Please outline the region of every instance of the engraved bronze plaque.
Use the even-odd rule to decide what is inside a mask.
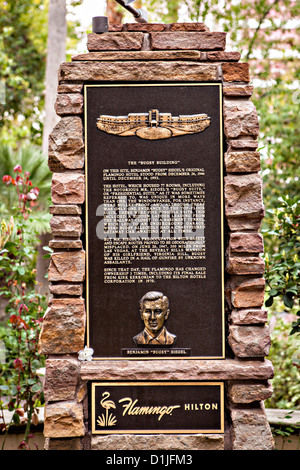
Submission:
[[[222,92],[220,83],[193,83],[123,84],[85,84],[85,130],[86,212],[85,237],[87,257],[86,286],[87,326],[87,345],[94,350],[93,359],[161,359],[224,358],[224,288],[222,139]]]
[[[91,421],[93,434],[110,434],[133,433],[137,434],[178,433],[224,433],[224,384],[220,382],[99,382],[92,382],[91,387]]]

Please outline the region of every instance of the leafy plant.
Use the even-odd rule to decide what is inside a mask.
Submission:
[[[298,422],[295,424],[286,425],[285,423],[280,424],[282,423],[279,422],[279,426],[271,426],[271,430],[273,435],[275,436],[277,435],[282,437],[282,446],[281,450],[284,450],[284,446],[286,441],[291,443],[291,437],[294,435],[298,435],[298,446],[297,450],[298,450],[300,442],[299,432],[300,428],[300,423]],[[292,419],[294,411],[290,411],[285,415],[284,419],[289,420],[287,419]]]
[[[1,330],[0,339],[5,348],[5,361],[2,367],[0,378],[0,416],[0,427],[7,433],[11,424],[26,422],[24,438],[19,448],[29,448],[30,430],[32,424],[38,424],[38,407],[43,403],[43,391],[39,371],[44,365],[44,357],[38,353],[38,341],[45,304],[45,298],[40,294],[36,280],[35,261],[38,241],[38,235],[32,231],[32,208],[38,198],[39,192],[38,188],[33,186],[28,172],[23,172],[21,165],[16,165],[14,169],[14,175],[3,175],[3,183],[17,194],[18,204],[11,208],[11,216],[7,222],[2,218],[0,237],[0,262],[1,266],[0,281],[0,293],[7,301],[6,311],[9,317],[6,328]],[[4,408],[12,413],[12,419],[10,423],[6,423],[4,419]]]
[[[39,197],[34,206],[30,206],[35,215],[35,219],[42,214],[48,213],[48,209],[50,200],[51,186],[51,181],[52,175],[47,165],[47,161],[40,148],[34,145],[22,145],[15,149],[13,145],[8,144],[0,140],[0,174],[8,176],[14,173],[14,168],[18,165],[26,169],[30,176],[33,187],[39,187]],[[1,190],[0,201],[0,212],[2,216],[9,214],[9,208],[19,203],[17,191],[11,191],[10,185],[3,185]],[[43,231],[48,230],[44,228]]]
[[[266,307],[271,307],[276,297],[280,298],[284,305],[285,309],[291,310],[296,309],[297,321],[293,322],[292,327],[291,334],[300,334],[300,319],[299,302],[300,293],[299,282],[300,261],[299,260],[300,236],[300,206],[297,198],[290,198],[286,195],[278,199],[281,205],[274,209],[267,210],[272,216],[272,225],[269,229],[265,230],[265,238],[269,237],[269,244],[273,243],[273,251],[271,256],[268,252],[264,255],[266,266],[266,271],[265,276],[267,284],[267,290],[268,297],[265,303]]]
[[[30,138],[37,143],[41,143],[42,127],[42,112],[44,104],[44,89],[45,55],[47,40],[47,10],[42,0],[8,0],[0,3],[0,79],[5,83],[5,102],[0,105],[1,112],[0,117],[0,134],[8,141],[19,141]]]
[[[296,335],[289,335],[290,329],[291,316],[284,313],[271,313],[269,316],[269,321],[271,332],[271,345],[268,359],[272,362],[274,369],[274,378],[272,379],[273,393],[271,397],[265,401],[266,408],[274,408],[291,410],[300,408],[300,390],[299,351],[299,341]]]

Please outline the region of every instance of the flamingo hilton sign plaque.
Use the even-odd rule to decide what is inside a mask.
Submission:
[[[105,383],[97,382],[92,384],[92,430],[94,434],[109,434],[132,433],[146,434],[178,432],[183,433],[195,433],[202,432],[216,433],[223,432],[224,423],[223,418],[223,383],[219,382],[124,382]]]

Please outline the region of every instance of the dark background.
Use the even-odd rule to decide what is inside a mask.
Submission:
[[[92,404],[95,408],[95,430],[110,432],[108,431],[151,430],[175,430],[208,431],[210,430],[221,431],[222,420],[221,405],[221,392],[220,385],[216,384],[187,385],[183,384],[150,385],[147,383],[144,385],[136,385],[136,383],[129,385],[118,384],[117,386],[103,385],[95,383],[95,396]],[[133,406],[171,406],[180,405],[180,407],[173,410],[172,415],[165,414],[158,422],[159,415],[128,415],[128,411],[123,417],[124,407],[124,403],[118,403],[119,400],[126,397],[131,398],[133,402],[138,398],[138,402]],[[116,407],[108,410],[109,415],[111,414],[117,418],[116,426],[108,427],[102,427],[97,424],[97,417],[107,413],[100,403],[104,392],[111,393],[107,400],[112,400]],[[185,411],[183,405],[187,403],[198,404],[198,410]],[[204,404],[218,403],[218,410],[204,410]],[[203,403],[203,411],[200,411],[199,403]]]
[[[191,357],[223,357],[222,277],[221,226],[221,202],[220,171],[222,160],[220,153],[220,113],[219,86],[209,84],[187,86],[181,83],[174,86],[165,86],[158,84],[154,86],[86,86],[86,129],[88,192],[88,223],[87,232],[89,295],[88,302],[88,345],[94,349],[94,358],[108,357],[113,358],[122,356],[121,349],[134,347],[132,338],[144,328],[139,315],[139,299],[150,290],[159,290],[169,297],[171,315],[166,324],[167,329],[177,336],[176,348],[191,348]],[[96,227],[101,218],[95,216],[97,207],[103,203],[102,186],[102,169],[119,168],[128,168],[128,160],[145,160],[181,160],[177,167],[196,167],[205,169],[205,177],[176,178],[156,180],[152,182],[205,182],[205,219],[206,259],[193,261],[157,261],[147,262],[137,261],[123,267],[162,266],[206,266],[206,279],[190,280],[159,280],[154,283],[103,284],[103,268],[117,265],[103,265],[103,241],[96,236]],[[211,125],[204,132],[155,141],[144,140],[134,136],[124,137],[107,134],[96,128],[96,120],[101,114],[126,115],[131,112],[148,112],[152,107],[162,112],[170,112],[174,115],[204,113],[211,117]],[[146,168],[147,164],[133,168]]]

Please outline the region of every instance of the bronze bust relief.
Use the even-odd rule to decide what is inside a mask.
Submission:
[[[177,339],[176,335],[170,333],[164,325],[170,314],[169,304],[169,300],[162,292],[150,291],[144,295],[140,301],[140,315],[145,327],[140,333],[133,338],[134,343],[139,346],[148,345],[173,345]]]

